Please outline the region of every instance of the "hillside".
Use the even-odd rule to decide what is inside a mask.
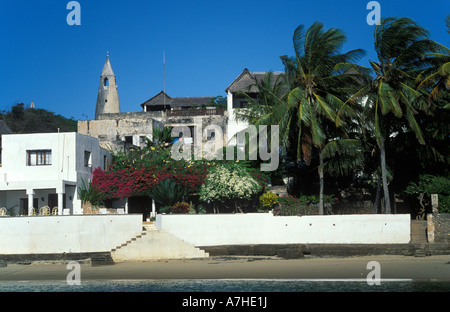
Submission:
[[[77,132],[77,121],[72,118],[67,118],[44,109],[28,108],[24,108],[24,103],[19,103],[12,107],[10,111],[2,111],[0,114],[0,120],[3,120],[10,129],[15,133],[45,133],[61,131],[62,132]]]

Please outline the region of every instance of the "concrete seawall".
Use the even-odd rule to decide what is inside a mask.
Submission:
[[[157,215],[155,225],[158,230],[162,230],[196,246],[243,245],[288,244],[406,244],[410,242],[411,236],[411,224],[410,215],[406,214],[396,215],[337,215],[286,217],[274,216],[270,213],[250,213],[248,214],[216,214],[194,215]]]
[[[129,239],[139,234],[142,230],[142,216],[137,214],[135,215],[91,215],[69,216],[45,216],[23,217],[8,217],[0,218],[0,255],[48,254],[65,254],[88,253],[109,252],[115,247]]]

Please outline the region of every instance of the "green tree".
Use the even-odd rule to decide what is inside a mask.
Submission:
[[[416,81],[419,89],[429,89],[429,102],[436,102],[444,98],[448,93],[448,89],[450,89],[450,48],[447,47],[441,44],[437,44],[437,51],[426,54],[424,60],[429,64],[429,68],[426,69],[417,77]],[[449,35],[450,33],[450,13],[446,19]],[[449,99],[447,96],[444,108],[450,109],[450,104]]]
[[[353,50],[346,53],[339,53],[346,40],[344,33],[337,29],[325,30],[323,24],[316,22],[305,31],[304,26],[300,25],[295,31],[293,38],[295,57],[281,56],[286,69],[286,81],[290,90],[284,102],[278,105],[272,114],[272,118],[278,122],[282,136],[281,141],[287,148],[295,147],[295,154],[298,161],[302,158],[309,166],[314,151],[318,153],[319,161],[318,171],[320,183],[319,208],[323,215],[324,171],[324,157],[327,153],[322,152],[328,142],[336,139],[336,133],[337,112],[341,109],[340,125],[344,119],[352,115],[352,105],[343,106],[346,98],[352,94],[360,83],[365,79],[366,69],[353,63],[364,55],[364,51],[360,49]]]
[[[387,176],[386,153],[386,142],[393,134],[405,132],[405,128],[415,133],[416,137],[421,144],[425,143],[419,124],[415,117],[418,111],[426,109],[426,102],[422,93],[416,90],[414,81],[418,74],[426,65],[423,58],[427,52],[433,51],[435,43],[427,37],[428,32],[411,19],[390,17],[382,19],[379,25],[375,26],[374,37],[375,50],[377,54],[377,61],[369,61],[376,76],[373,80],[357,93],[353,98],[359,98],[363,95],[367,96],[367,107],[373,112],[374,132],[380,152],[381,173],[386,213],[391,213]]]
[[[0,118],[5,121],[5,122],[12,131],[16,133],[44,133],[61,131],[62,132],[77,132],[77,121],[72,118],[67,118],[44,109],[25,108],[23,103],[18,103],[11,108],[11,111],[4,111],[0,114]]]
[[[284,98],[287,94],[288,89],[287,88],[284,74],[276,75],[273,72],[269,71],[264,76],[262,80],[255,80],[255,82],[248,87],[248,92],[253,88],[257,88],[257,94],[256,98],[251,96],[246,92],[240,92],[239,95],[246,97],[249,101],[246,108],[236,108],[236,115],[238,119],[245,120],[251,124],[256,126],[263,125],[271,125],[273,120],[277,118],[273,114],[275,113],[274,108],[278,105],[282,103]]]
[[[168,127],[164,126],[165,127],[154,127],[152,137],[153,135],[152,140],[145,138],[146,143],[146,147],[149,148],[153,147],[156,148],[169,148],[174,139],[172,136],[172,127]]]

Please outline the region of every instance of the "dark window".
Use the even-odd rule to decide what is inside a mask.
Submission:
[[[52,154],[51,150],[29,150],[31,151],[27,151],[27,165],[30,166],[51,165],[52,163]]]
[[[91,156],[91,152],[87,151],[85,151],[84,154],[84,166],[87,167],[91,167],[92,163]]]
[[[131,136],[125,136],[125,142],[131,144],[133,143],[133,137]]]
[[[234,99],[233,104],[233,108],[246,108],[249,102],[250,101],[238,99]]]

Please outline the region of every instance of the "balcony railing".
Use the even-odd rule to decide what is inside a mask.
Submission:
[[[184,116],[188,117],[190,116],[219,115],[223,116],[224,114],[224,109],[193,109],[189,110],[171,110],[166,112],[167,116],[169,117]]]

